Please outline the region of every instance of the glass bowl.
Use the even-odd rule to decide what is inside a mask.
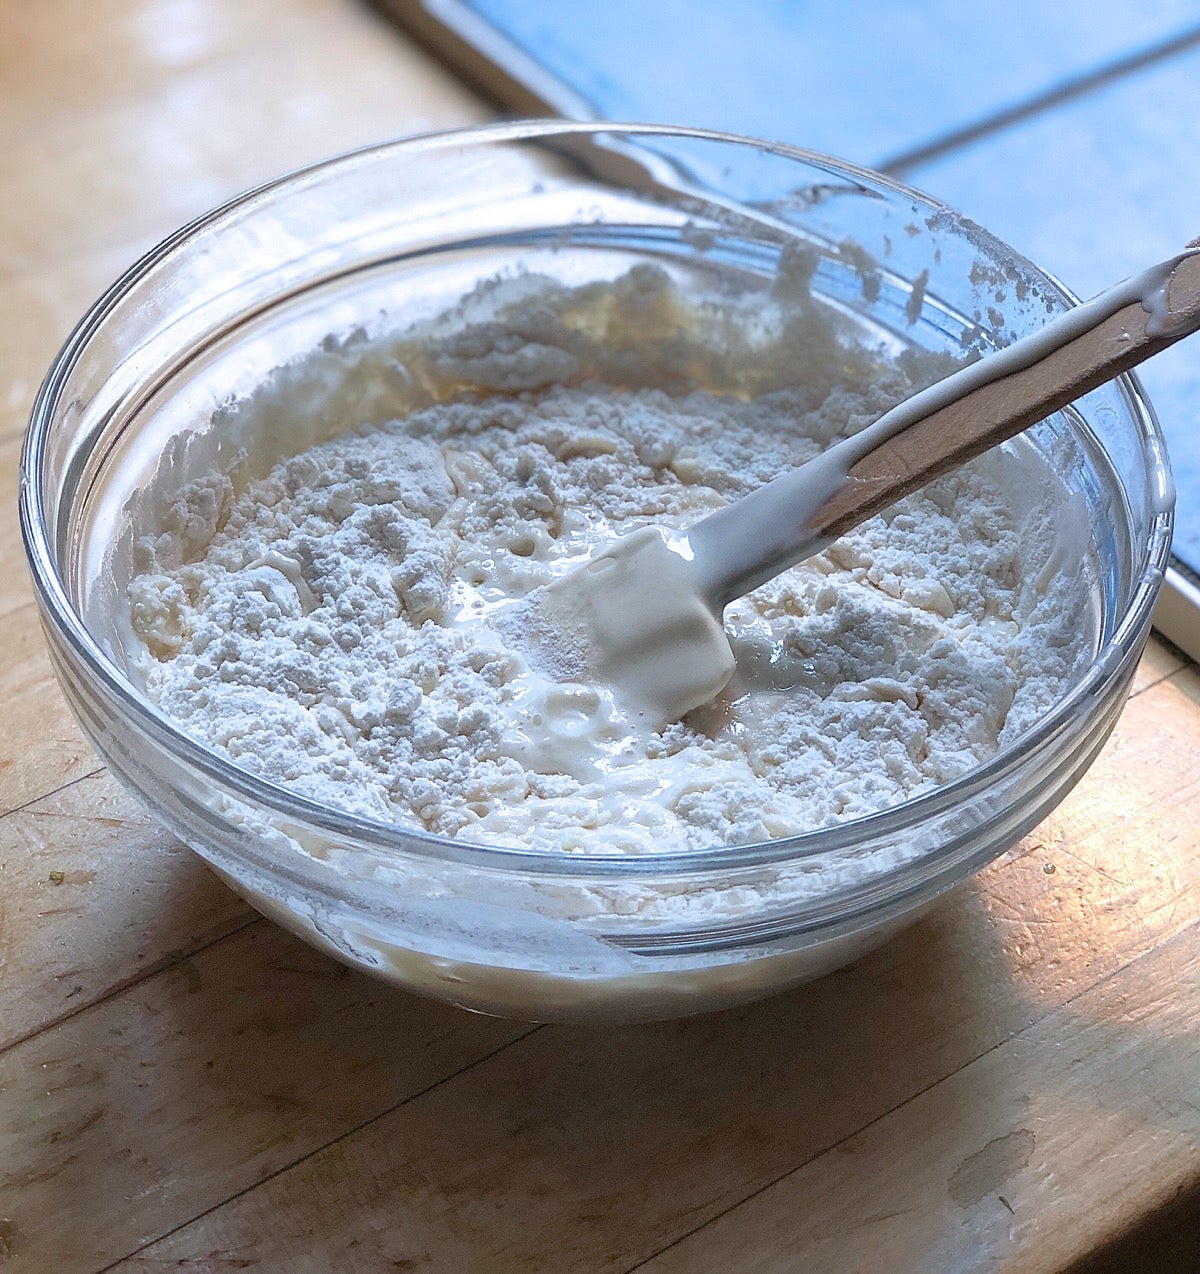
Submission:
[[[876,174],[803,150],[691,129],[525,121],[406,140],[336,157],[248,193],[181,230],[130,269],[85,316],[55,361],[37,399],[23,452],[20,503],[23,531],[56,673],[88,737],[118,778],[256,908],[338,959],[419,992],[483,1012],[540,1020],[656,1020],[750,1000],[803,982],[861,956],[1031,830],[1077,781],[1113,729],[1134,672],[1169,552],[1172,494],[1161,434],[1134,380],[1125,376],[1023,436],[1085,509],[1096,580],[1096,654],[1069,692],[1017,741],[955,782],[867,818],[767,844],[637,857],[541,853],[458,842],[344,813],[257,778],[181,731],[140,693],[122,654],[120,561],[136,531],[138,492],[183,456],[226,465],[242,443],[219,407],[331,334],[434,313],[495,272],[530,267],[569,282],[607,276],[638,261],[729,277],[738,288],[768,288],[785,250],[800,244],[817,258],[814,294],[881,338],[943,351],[1006,345],[1074,301],[1053,279],[949,208]],[[292,452],[338,427],[318,412],[271,445]],[[370,386],[357,405],[371,416]]]

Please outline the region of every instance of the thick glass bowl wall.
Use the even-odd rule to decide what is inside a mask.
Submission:
[[[1154,420],[1129,378],[1100,389],[1020,441],[1042,453],[1086,507],[1098,577],[1096,659],[1068,697],[1019,742],[952,785],[865,820],[769,844],[642,859],[538,854],[451,842],[328,809],[247,774],[182,733],[140,694],[123,658],[119,611],[123,554],[138,493],[170,457],[187,453],[222,465],[241,441],[221,425],[220,403],[334,332],[431,315],[495,271],[534,267],[572,283],[652,260],[678,275],[768,291],[788,253],[799,247],[815,262],[814,293],[880,339],[958,351],[1011,342],[1071,301],[1053,281],[981,231],[913,191],[823,157],[699,132],[556,123],[506,125],[397,143],[334,159],[240,198],[176,235],[125,275],[82,322],[52,368],[35,407],[22,462],[22,522],[56,670],[91,740],[118,776],[256,906],[331,953],[393,980],[476,1009],[536,1018],[663,1017],[757,997],[853,959],[1027,832],[1078,778],[1110,732],[1128,689],[1170,544],[1170,481]],[[339,422],[308,422],[318,435],[284,440],[293,451]]]

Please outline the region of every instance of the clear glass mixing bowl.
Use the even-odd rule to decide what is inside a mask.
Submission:
[[[139,692],[124,660],[117,602],[140,490],[177,457],[226,464],[242,441],[218,408],[330,334],[436,313],[496,271],[528,267],[574,283],[647,261],[747,288],[768,288],[785,248],[800,243],[818,255],[814,293],[879,337],[939,350],[1010,342],[1073,301],[1054,280],[947,207],[878,175],[802,150],[687,129],[532,121],[412,139],[334,158],[251,192],[184,228],[129,270],[85,316],[52,366],[35,406],[22,459],[21,520],[54,664],[67,697],[99,754],[148,807],[261,911],[337,958],[413,989],[475,1010],[542,1020],[665,1018],[749,1000],[814,977],[859,956],[1022,837],[1068,792],[1100,749],[1122,709],[1169,552],[1172,494],[1160,433],[1135,381],[1124,377],[1039,426],[1023,439],[1051,464],[1086,510],[1097,580],[1097,653],[1069,694],[1016,743],[954,783],[868,818],[772,843],[639,858],[541,854],[456,842],[350,815],[254,777],[182,732]],[[303,422],[272,445],[293,451],[340,422]],[[360,413],[373,412],[369,386]]]

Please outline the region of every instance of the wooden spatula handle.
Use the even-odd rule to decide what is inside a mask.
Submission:
[[[1200,327],[1200,254],[1184,257],[1171,274],[1166,297],[1166,324],[1156,324],[1140,300],[1130,303],[1066,343],[1033,366],[993,381],[942,407],[879,445],[850,468],[846,484],[824,504],[809,524],[831,537],[838,536],[932,479],[1022,431]]]
[[[797,469],[790,470],[690,526],[675,550],[689,560],[697,589],[718,614],[725,604],[829,544],[832,540],[935,477],[1007,439],[1108,380],[1200,328],[1200,248],[1193,243],[1188,250],[1156,265],[1051,320],[1040,330],[956,372],[896,406],[859,433],[844,439]]]

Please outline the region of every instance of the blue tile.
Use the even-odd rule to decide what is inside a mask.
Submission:
[[[958,208],[1053,273],[1084,297],[1181,248],[1200,233],[1200,51],[1178,56],[1014,126],[907,174],[909,181]],[[1140,376],[1164,426],[1179,492],[1175,553],[1200,572],[1200,338],[1194,337],[1144,365]]]
[[[969,5],[942,0],[914,4],[901,0],[766,0],[740,4],[722,0],[474,0],[473,7],[608,118],[710,126],[785,141],[872,164],[1026,99],[1054,85],[1195,25],[1200,15],[1193,0],[1058,0],[1014,0],[998,5]]]

